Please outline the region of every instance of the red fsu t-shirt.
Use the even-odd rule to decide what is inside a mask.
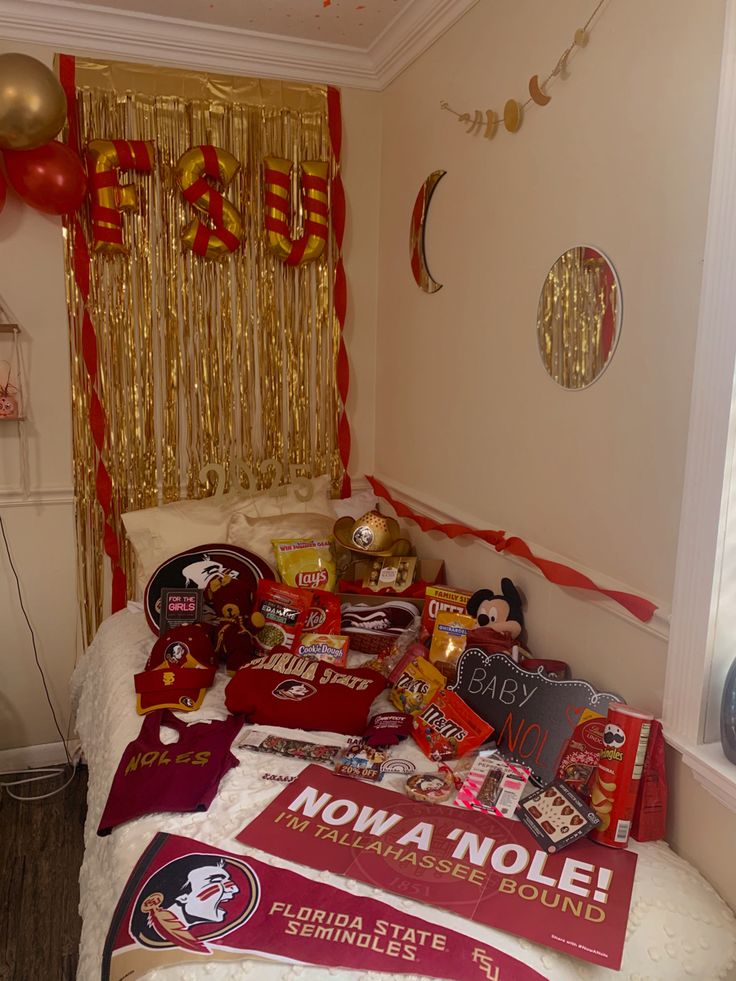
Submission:
[[[229,712],[245,714],[249,722],[308,730],[332,731],[348,735],[360,735],[364,731],[372,702],[385,687],[385,679],[375,671],[334,667],[325,662],[286,653],[277,653],[260,658],[241,668],[229,683],[225,691],[225,701]]]

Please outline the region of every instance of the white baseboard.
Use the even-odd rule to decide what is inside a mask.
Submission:
[[[0,774],[68,762],[67,761],[63,742],[53,743],[0,750]],[[69,755],[73,760],[79,749],[79,739],[70,739],[67,744]]]

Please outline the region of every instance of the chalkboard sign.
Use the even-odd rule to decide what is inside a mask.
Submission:
[[[560,755],[582,712],[589,708],[605,716],[609,703],[623,701],[617,694],[597,692],[588,682],[577,680],[553,680],[538,672],[523,670],[504,653],[490,654],[478,648],[470,647],[464,651],[458,662],[456,679],[451,688],[480,716],[495,728],[493,737],[504,756],[529,767],[539,782],[548,783],[553,779]]]

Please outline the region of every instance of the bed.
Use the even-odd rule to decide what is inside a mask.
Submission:
[[[153,836],[160,830],[186,836],[235,852],[246,851],[233,837],[283,789],[284,783],[263,778],[264,773],[280,776],[297,775],[305,764],[291,759],[234,747],[240,763],[223,778],[216,798],[206,813],[150,815],[121,826],[108,837],[98,838],[96,831],[114,773],[124,747],[138,734],[142,720],[135,712],[132,677],[143,666],[154,639],[139,604],[133,603],[104,622],[77,668],[72,683],[78,730],[89,770],[88,801],[84,860],[80,875],[80,911],[83,922],[77,981],[99,979],[104,940],[117,902],[132,868]],[[633,844],[639,856],[621,974],[625,979],[711,980],[733,978],[736,959],[736,917],[701,875],[662,843]],[[320,873],[251,849],[252,857],[300,872],[356,894],[377,898],[396,909],[485,941],[527,964],[552,981],[611,978],[611,971],[577,960],[503,932],[477,925],[438,909],[324,872]],[[162,981],[217,981],[249,975],[261,981],[277,979],[380,979],[388,975],[288,964],[245,961],[163,968],[152,971],[148,977]],[[225,718],[223,692],[228,676],[221,670],[199,710],[184,717],[189,720]],[[381,785],[399,791],[404,777],[388,774]],[[419,763],[422,757],[416,746],[402,745],[402,755]],[[325,735],[325,739],[343,743],[344,737]],[[298,730],[289,730],[289,735],[298,738]]]

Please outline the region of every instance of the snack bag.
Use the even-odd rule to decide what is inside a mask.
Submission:
[[[444,688],[445,680],[442,674],[428,661],[423,657],[418,657],[405,664],[390,693],[390,698],[395,707],[405,714],[415,714],[422,711],[440,689]]]
[[[337,579],[333,537],[316,540],[292,539],[276,539],[272,541],[278,573],[284,583],[306,589],[322,589],[334,592]]]
[[[413,737],[426,756],[434,760],[442,760],[459,758],[475,749],[488,739],[494,728],[481,718],[454,692],[448,689],[438,691],[422,713],[414,718],[414,726]]]
[[[256,646],[263,654],[285,651],[295,653],[312,599],[311,592],[269,580],[262,579],[258,582],[254,607],[254,614],[260,614],[263,619],[263,623],[255,637]]]
[[[441,611],[437,614],[429,652],[429,660],[446,678],[448,682],[454,680],[456,670],[457,660],[465,649],[467,633],[475,626],[475,619],[468,615],[445,611]]]
[[[318,632],[328,634],[341,634],[341,604],[336,594],[316,588],[312,593],[312,602],[304,626],[305,631]]]
[[[346,666],[349,647],[349,638],[343,635],[306,632],[301,635],[296,652],[301,656],[326,661],[333,665]]]

